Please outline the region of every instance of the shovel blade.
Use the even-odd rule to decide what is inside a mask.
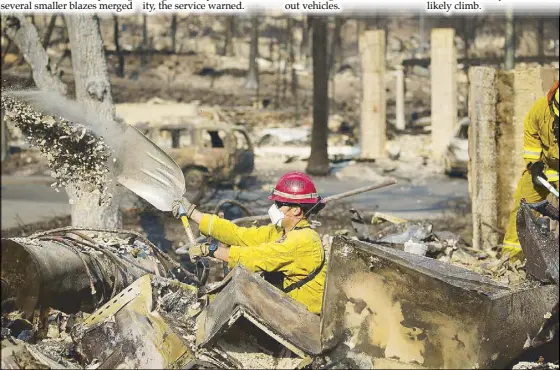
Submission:
[[[181,199],[185,189],[185,181],[183,173],[174,160],[170,157],[165,152],[133,126],[128,126],[125,131],[124,139],[116,158],[115,169],[118,182],[148,202],[161,211],[171,211],[173,201]]]

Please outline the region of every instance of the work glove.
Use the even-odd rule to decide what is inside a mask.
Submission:
[[[204,244],[196,244],[190,247],[189,248],[189,255],[191,259],[197,259],[199,258],[208,256],[210,252],[209,251],[209,247],[207,244],[203,243]]]
[[[187,218],[190,218],[192,214],[196,207],[194,204],[190,203],[187,199],[183,197],[181,200],[177,200],[173,202],[172,207],[172,213],[175,218],[179,218],[181,217],[180,210],[180,205],[182,205],[186,213]]]
[[[532,181],[535,186],[540,186],[540,187],[544,186],[537,180],[537,177],[540,177],[544,179],[544,180],[548,180],[544,173],[544,167],[545,167],[544,163],[539,161],[532,164],[529,169],[532,177]]]

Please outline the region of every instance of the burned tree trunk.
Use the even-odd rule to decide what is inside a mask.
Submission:
[[[121,51],[119,37],[119,27],[120,29],[119,23],[118,16],[113,16],[114,26],[114,40],[115,48],[118,60],[118,65],[116,73],[118,77],[124,77],[124,55],[121,54]]]
[[[289,61],[291,77],[291,86],[290,88],[294,103],[295,113],[295,120],[296,124],[299,124],[300,116],[300,104],[298,96],[298,82],[297,75],[295,67],[295,50],[293,32],[293,25],[294,21],[292,18],[288,18],[288,30],[290,39],[289,48]]]
[[[76,97],[87,108],[96,113],[97,117],[101,121],[117,125],[114,119],[115,112],[111,92],[111,87],[108,75],[104,49],[99,29],[93,15],[88,14],[65,15],[72,51],[72,63],[74,72],[76,89]],[[72,211],[72,226],[111,228],[120,228],[122,224],[122,214],[120,210],[116,185],[116,181],[112,181],[112,184],[108,184],[108,192],[114,196],[110,199],[106,199],[102,202],[100,194],[86,191],[80,192],[77,188],[86,189],[86,183],[67,189],[69,198],[73,200]]]
[[[142,35],[141,56],[141,60],[140,62],[142,70],[144,70],[148,62],[147,56],[147,52],[149,47],[148,32],[148,20],[147,15],[144,14],[143,17]]]
[[[171,42],[171,49],[173,53],[177,52],[176,44],[177,24],[177,15],[173,13],[171,20],[170,34]]]
[[[309,17],[304,16],[304,20],[302,23],[302,40],[301,40],[299,53],[300,57],[300,62],[306,61],[307,60],[309,56],[309,52],[310,48],[309,49],[311,29]]]
[[[544,17],[538,17],[537,20],[537,55],[540,57],[544,57],[544,47],[545,37],[544,24],[545,20]]]
[[[228,56],[232,56],[234,55],[234,51],[233,38],[235,34],[235,17],[233,16],[228,16],[226,19],[225,40],[224,45],[223,55]]]
[[[327,146],[328,132],[328,114],[329,110],[328,85],[327,37],[327,19],[323,17],[311,17],[313,37],[312,41],[313,69],[313,124],[311,140],[311,153],[306,170],[309,174],[323,176],[327,175],[329,171],[329,163]]]
[[[335,22],[332,36],[330,44],[328,72],[331,83],[331,105],[332,109],[336,110],[336,94],[335,96],[336,87],[335,80],[336,76],[337,68],[341,59],[341,49],[342,44],[341,35],[341,30],[344,20],[340,17],[335,17],[334,22]]]
[[[282,48],[280,42],[277,41],[276,44],[277,44],[276,63],[277,64],[276,69],[276,81],[274,105],[275,109],[279,109],[281,87],[282,79],[282,71],[281,67],[282,57]],[[271,60],[274,66],[274,59],[271,59]]]
[[[251,40],[249,62],[249,68],[246,81],[245,87],[249,89],[258,89],[259,85],[259,77],[258,64],[257,59],[259,55],[258,49],[259,35],[259,29],[258,18],[254,15],[251,20]]]
[[[289,26],[291,22],[287,21],[284,23],[285,27],[285,34],[283,38],[284,61],[282,71],[282,101],[284,102],[286,98],[287,86],[288,85],[287,76],[289,65],[289,51],[291,47],[292,39],[291,30]]]

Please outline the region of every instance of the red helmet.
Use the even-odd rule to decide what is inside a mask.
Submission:
[[[311,178],[304,173],[296,171],[290,172],[283,175],[279,180],[268,199],[275,201],[299,204],[312,204],[316,203],[321,199]]]

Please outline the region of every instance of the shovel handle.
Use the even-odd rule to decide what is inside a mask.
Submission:
[[[189,224],[185,208],[183,206],[180,202],[179,205],[179,213],[181,217],[181,220],[188,238],[190,244],[194,244],[195,243],[195,239]]]
[[[559,198],[559,193],[549,182],[542,178],[543,177],[538,176],[537,178],[540,183],[546,188],[555,196],[558,198]]]
[[[193,244],[195,243],[195,239],[192,231],[189,224],[188,219],[186,215],[182,215],[181,218],[184,228],[190,243]]]
[[[349,191],[339,194],[327,197],[322,200],[326,203],[330,202],[349,197],[370,191],[378,189],[398,183],[396,180],[392,179],[379,184],[371,185],[353,190]]]

